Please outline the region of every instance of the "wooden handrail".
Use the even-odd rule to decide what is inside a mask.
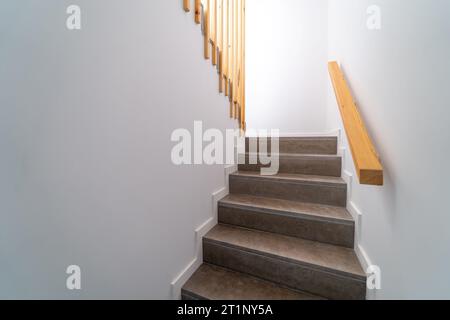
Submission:
[[[194,20],[198,24],[202,24],[204,39],[204,58],[208,60],[211,59],[213,64],[217,69],[219,77],[219,93],[223,93],[229,98],[230,104],[230,117],[238,119],[241,130],[246,130],[245,105],[245,0],[195,0]],[[190,12],[191,0],[183,0],[183,6],[185,11]]]
[[[329,62],[329,71],[334,88],[337,100],[352,154],[357,173],[361,184],[370,185],[383,185],[383,168],[380,162],[379,157],[365,126],[364,123],[352,96],[348,85],[342,72],[337,62]]]

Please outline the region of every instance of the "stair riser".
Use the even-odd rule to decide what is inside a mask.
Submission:
[[[332,157],[328,158],[320,157],[281,157],[279,159],[279,173],[286,173],[299,174],[323,176],[340,177],[341,175],[341,168],[342,166],[340,157]],[[248,154],[245,158],[245,164],[239,164],[239,171],[252,171],[256,172],[261,171],[262,168],[266,167],[270,167],[270,165],[254,164],[250,164],[249,157]]]
[[[310,219],[302,217],[294,217],[271,212],[266,212],[249,208],[237,208],[229,207],[219,204],[219,222],[225,224],[233,225],[250,229],[254,229],[262,231],[276,233],[300,238],[315,241],[352,248],[354,247],[354,223],[341,223]]]
[[[203,297],[196,296],[196,295],[182,289],[181,294],[181,300],[186,301],[197,301],[208,300],[207,298]]]
[[[365,299],[366,291],[366,285],[364,281],[355,279],[290,262],[273,258],[234,248],[232,248],[208,241],[204,241],[203,246],[205,262],[228,268],[236,271],[245,273],[292,288],[296,290],[301,290],[330,299],[356,300]]]
[[[245,274],[232,271],[208,264],[203,264],[192,276],[182,288],[182,295],[185,300],[257,300],[261,301],[272,300],[322,300],[323,298],[316,296],[307,293],[289,289],[267,281]]]
[[[337,155],[337,138],[280,138],[279,143],[279,153],[298,154],[305,154],[328,155]],[[248,137],[246,140],[246,152],[249,152],[250,146],[250,140]],[[270,137],[267,141],[268,152],[271,152],[271,140]],[[259,152],[259,143],[257,143],[257,150],[253,150],[250,152]]]
[[[258,179],[232,175],[230,178],[230,192],[233,194],[244,194],[257,196],[268,197],[279,199],[328,205],[346,207],[347,193],[346,185],[332,185],[303,182],[294,182],[260,178]]]

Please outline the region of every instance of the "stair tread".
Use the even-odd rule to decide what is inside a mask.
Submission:
[[[338,159],[342,157],[338,155],[322,154],[314,154],[290,153],[278,153],[277,155],[281,158],[301,158],[306,159],[304,158],[311,159],[309,158],[326,159]],[[261,154],[258,152],[245,152],[238,155],[256,155]],[[268,156],[274,156],[275,154],[268,153]]]
[[[273,233],[264,232],[219,224],[208,233],[204,238],[204,240],[239,249],[256,253],[274,258],[315,268],[353,278],[358,280],[365,281],[365,276],[354,250],[348,248],[311,241],[282,235]]]
[[[300,217],[313,218],[319,220],[333,221],[347,223],[353,223],[354,221],[352,217],[346,208],[309,203],[292,201],[265,197],[261,197],[243,194],[230,194],[220,201],[219,204],[225,206],[237,208],[254,208],[259,210],[275,212],[296,217]]]
[[[208,264],[203,264],[195,273],[183,287],[183,294],[199,299],[216,300],[315,300],[323,298],[306,293],[285,288],[274,283],[244,274]]]
[[[275,175],[267,176],[263,176],[260,172],[248,171],[238,171],[238,172],[231,174],[231,176],[247,178],[255,178],[268,179],[276,181],[277,180],[295,182],[313,183],[322,184],[333,185],[341,187],[346,187],[345,181],[340,177],[319,176],[315,175],[294,174],[286,173],[279,173]]]
[[[332,136],[328,137],[278,137],[279,147],[279,151],[289,153],[295,153],[306,154],[311,153],[324,154],[328,154],[337,155],[337,150],[338,140],[336,136]],[[258,144],[257,138],[246,138],[246,151],[252,146],[251,142]],[[272,139],[268,137],[267,141],[268,149],[271,150],[271,145]]]
[[[308,136],[288,137],[276,137],[281,141],[337,141],[337,136],[329,135],[331,136]],[[253,139],[257,139],[259,137],[247,137],[245,138],[249,140]],[[268,141],[269,141],[273,138],[269,136],[268,138],[267,136]]]

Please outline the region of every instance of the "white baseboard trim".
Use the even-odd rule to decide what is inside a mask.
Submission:
[[[352,198],[353,184],[353,174],[348,171],[344,169],[342,171],[342,177],[345,182],[346,182],[347,186],[347,204],[349,204],[350,203]],[[344,160],[344,156],[343,159]],[[344,161],[342,162],[344,163]]]
[[[171,283],[171,293],[174,300],[181,300],[181,289],[183,286],[201,265],[203,261],[202,246],[202,239],[216,224],[214,217],[211,217],[195,230],[196,237],[196,241],[195,248],[196,252],[195,257],[184,269]]]
[[[361,234],[362,222],[363,216],[361,212],[354,203],[353,201],[349,201],[348,203],[347,210],[349,211],[355,222],[355,242],[356,244],[360,243],[361,239]]]
[[[212,205],[213,219],[216,225],[218,222],[218,202],[229,194],[229,190],[228,187],[224,188],[221,189],[212,194]]]
[[[218,222],[218,202],[229,194],[229,175],[237,171],[237,165],[230,165],[225,167],[224,171],[225,173],[225,186],[212,194],[212,200],[211,217],[195,230],[195,257],[171,283],[171,295],[174,300],[179,300],[181,297],[181,289],[188,280],[203,263],[203,249],[202,242],[203,238]]]
[[[366,273],[370,266],[374,265],[373,264],[364,248],[359,244],[358,243],[355,247],[355,252],[360,262],[363,269]],[[367,287],[366,292],[366,299],[369,300],[376,300],[378,291],[377,289],[369,290]]]
[[[225,189],[228,190],[229,190],[229,176],[234,173],[238,171],[238,165],[236,164],[232,165],[229,165],[225,167]],[[236,163],[238,163],[237,160]]]
[[[364,271],[367,273],[369,267],[373,265],[372,261],[366,251],[361,244],[361,238],[363,213],[358,207],[353,200],[353,191],[354,175],[344,168],[342,172],[342,177],[348,186],[347,203],[347,208],[355,222],[355,247],[354,249],[358,259]],[[339,154],[342,158],[343,168],[347,167],[345,166],[346,162],[349,157],[347,154],[347,148],[341,146],[339,149]],[[366,296],[367,300],[376,300],[377,290],[371,290],[367,289]]]
[[[358,245],[355,246],[355,251],[358,258],[364,271],[367,271],[368,269],[372,264],[366,252],[362,246],[358,244]]]
[[[345,154],[346,148],[339,147],[338,150],[337,155],[341,157],[342,157],[342,163],[344,166],[345,160]]]

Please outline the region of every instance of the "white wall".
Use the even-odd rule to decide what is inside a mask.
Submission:
[[[361,112],[380,154],[385,170],[385,187],[366,187],[354,182],[351,200],[362,213],[362,224],[360,244],[373,264],[380,265],[382,272],[382,290],[375,294],[376,298],[398,299],[423,298],[450,298],[450,276],[448,272],[450,264],[450,234],[448,230],[450,223],[449,205],[447,200],[450,193],[448,162],[450,154],[449,106],[450,96],[450,41],[450,2],[446,0],[330,0],[329,15],[330,60],[335,59],[339,61],[353,91]],[[366,26],[366,9],[373,4],[380,6],[382,11],[382,29],[378,31],[369,31]],[[328,130],[342,127],[331,85],[329,91]],[[345,170],[355,174],[350,154],[347,150]]]
[[[247,20],[247,35],[246,42],[247,56],[246,63],[247,87],[247,127],[254,129],[280,129],[282,133],[316,133],[325,131],[325,122],[327,87],[327,0],[247,0],[246,10]]]
[[[211,193],[224,185],[223,167],[172,167],[170,160],[170,134],[174,128],[191,126],[194,120],[205,120],[205,126],[223,128],[235,126],[228,118],[228,102],[217,94],[217,77],[210,64],[202,60],[202,43],[198,28],[181,9],[181,1],[101,1],[24,0],[0,1],[0,298],[170,298],[170,281],[192,260],[195,253],[194,229],[211,216]],[[376,294],[376,298],[450,298],[449,209],[445,201],[449,193],[447,162],[450,154],[450,132],[448,128],[449,74],[450,3],[446,0],[329,0],[329,58],[340,61],[379,151],[386,171],[386,185],[381,188],[353,185],[351,200],[363,214],[360,244],[372,262],[382,267],[383,289]],[[264,0],[248,0],[248,33],[249,128],[276,128],[292,132],[314,132],[342,127],[326,71],[327,49],[326,2],[309,0],[283,0],[283,7]],[[83,30],[78,33],[65,30],[65,8],[74,2],[82,6]],[[65,268],[70,264],[80,264],[83,272],[83,289],[80,293],[65,290]],[[383,9],[383,29],[370,33],[365,27],[366,7],[378,3]],[[346,171],[355,172],[347,151]],[[265,36],[272,45],[262,43]]]
[[[0,298],[170,298],[170,283],[195,256],[195,229],[211,216],[211,193],[224,186],[224,166],[206,167],[174,167],[170,160],[172,130],[180,127],[192,128],[194,120],[204,120],[205,127],[226,128],[235,126],[229,118],[227,100],[217,94],[217,73],[202,57],[202,41],[199,26],[194,25],[192,15],[186,15],[182,9],[182,1],[58,0],[0,1],[0,290]],[[82,269],[82,291],[70,293],[65,287],[67,265],[78,264]],[[65,26],[67,5],[80,4],[82,11],[82,31],[69,32]]]

